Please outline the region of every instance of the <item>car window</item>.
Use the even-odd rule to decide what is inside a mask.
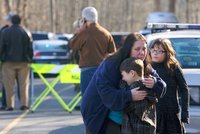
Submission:
[[[36,44],[35,47],[36,50],[49,50],[47,51],[52,50],[66,50],[66,44],[57,45],[45,44],[40,45],[42,44]]]
[[[176,52],[176,56],[179,61],[180,62],[182,67],[185,68],[200,68],[200,38],[172,38],[170,39]]]

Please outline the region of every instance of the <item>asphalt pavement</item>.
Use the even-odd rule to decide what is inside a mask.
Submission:
[[[0,111],[0,134],[84,134],[84,128],[83,121],[81,115],[80,110],[75,110],[70,113],[64,110],[58,101],[50,92],[44,100],[34,112],[28,111],[20,111],[19,108],[20,107],[19,102],[17,95],[15,95],[15,101],[16,103],[14,111]],[[187,134],[200,134],[200,129],[199,125],[200,121],[200,106],[192,106],[190,110],[191,110],[190,115],[190,124],[186,124]],[[74,84],[64,84],[58,83],[54,88],[56,91],[62,98],[67,104],[71,98],[77,93],[74,89]],[[40,95],[42,91],[46,88],[45,84],[38,78],[34,80],[34,92],[29,91],[33,94],[33,102],[36,97]],[[48,77],[48,81],[50,82],[54,79]],[[30,104],[31,102],[31,96],[30,98]]]
[[[75,110],[70,113],[69,112],[64,110],[60,104],[50,92],[49,94],[45,99],[34,112],[28,111],[20,111],[19,108],[20,107],[18,98],[16,97],[15,96],[15,101],[16,103],[14,111],[0,111],[0,134],[83,134],[84,132],[84,127],[81,115],[80,110]],[[77,93],[74,89],[74,85],[70,84],[63,84],[59,83],[54,87],[57,92],[62,98],[66,103]],[[45,86],[43,83],[40,79],[36,79],[35,81],[34,79],[34,96],[33,100],[35,100],[36,96],[40,95],[43,90],[44,88],[45,90]],[[51,81],[54,79],[49,79],[47,80]]]

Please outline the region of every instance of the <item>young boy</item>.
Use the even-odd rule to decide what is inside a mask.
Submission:
[[[143,61],[138,59],[136,60],[133,58],[129,58],[122,62],[122,63],[120,67],[121,75],[122,73],[122,80],[126,82],[130,87],[130,89],[137,88],[137,90],[145,90],[147,93],[147,97],[143,100],[130,103],[128,107],[123,111],[122,124],[122,133],[125,134],[154,134],[156,129],[155,126],[156,126],[155,121],[155,105],[157,101],[157,99],[151,89],[147,89],[143,84],[142,80],[144,79],[144,66]]]

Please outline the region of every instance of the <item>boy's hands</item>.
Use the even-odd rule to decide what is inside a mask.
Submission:
[[[132,100],[135,101],[139,101],[144,99],[147,95],[146,91],[138,91],[139,87],[137,88],[131,89],[132,96]]]

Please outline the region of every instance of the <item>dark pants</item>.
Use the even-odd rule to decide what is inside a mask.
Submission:
[[[105,134],[121,134],[121,126],[118,124],[109,119],[107,125]]]
[[[106,127],[105,134],[121,134],[121,126],[109,119],[108,120]],[[86,134],[91,134],[87,128],[86,130]]]
[[[186,133],[184,131],[184,127],[179,118],[179,115],[176,113],[157,113],[157,134],[182,134]]]
[[[97,67],[83,67],[85,68],[81,68],[81,74],[80,83],[80,87],[82,95],[83,95],[89,83],[93,76],[93,75],[97,69]]]

